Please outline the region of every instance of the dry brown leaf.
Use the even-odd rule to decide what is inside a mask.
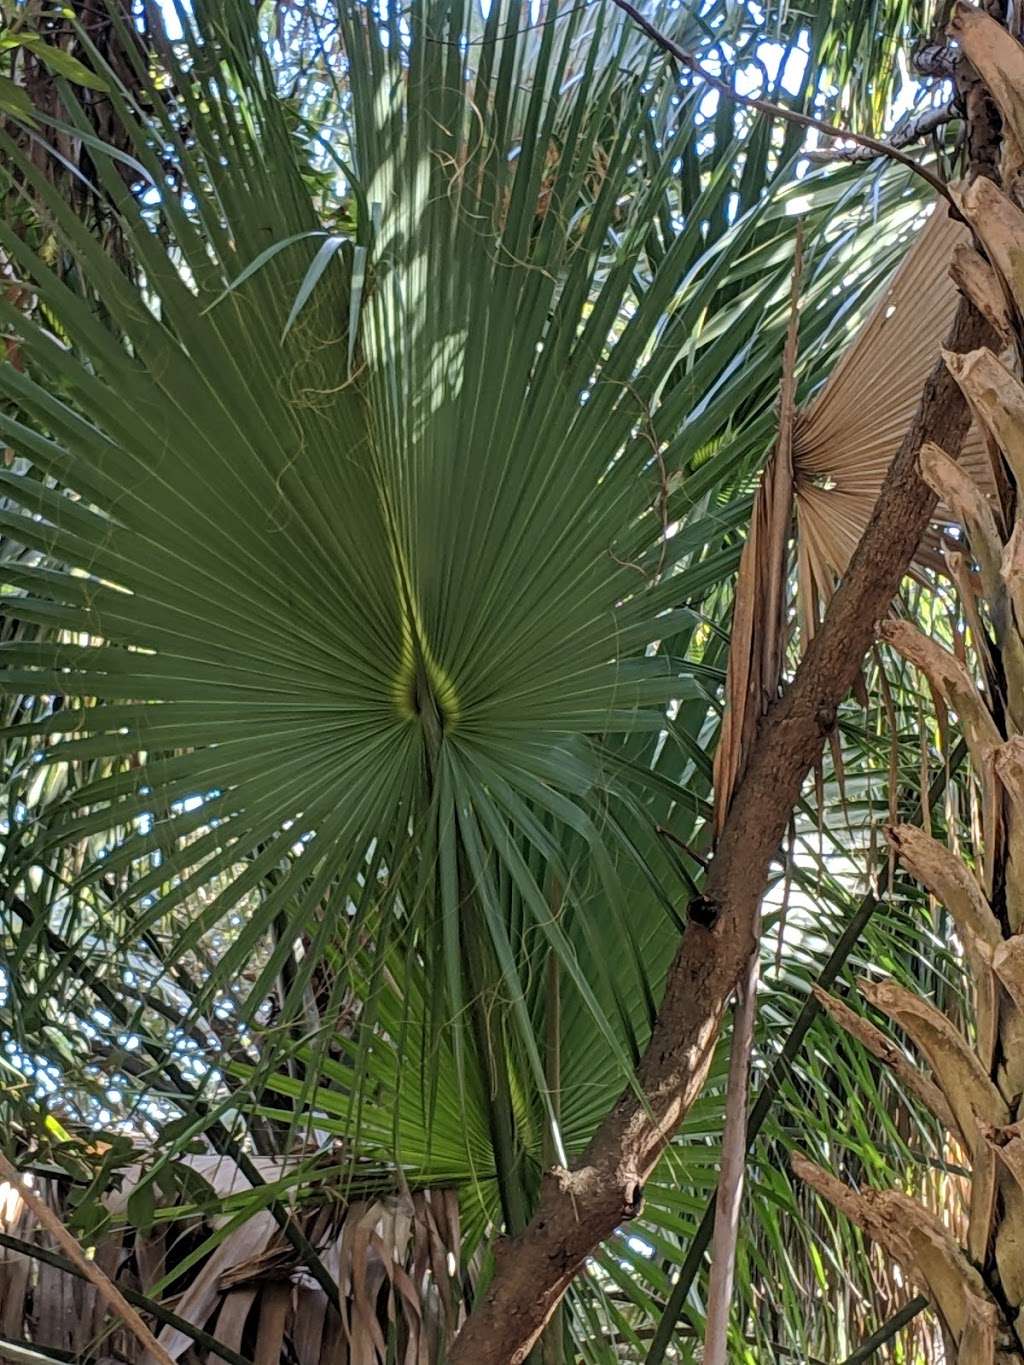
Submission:
[[[977,1317],[986,1319],[995,1305],[981,1277],[936,1216],[901,1191],[867,1189],[857,1192],[797,1152],[791,1158],[795,1174],[838,1208],[890,1254],[927,1293],[957,1342],[962,1341],[968,1324]]]
[[[957,1358],[957,1365],[997,1365],[998,1312],[994,1304],[986,1304],[978,1308],[968,1320],[958,1345]]]
[[[256,1300],[258,1291],[255,1284],[229,1291],[223,1295],[214,1330],[217,1339],[225,1346],[241,1352],[243,1335],[248,1318]]]
[[[969,246],[971,234],[940,205],[928,220],[871,313],[810,407],[793,415],[791,437],[787,436],[785,384],[778,448],[765,467],[737,580],[731,636],[727,705],[715,758],[715,822],[719,828],[764,710],[777,694],[786,639],[779,587],[793,502],[796,511],[797,611],[801,640],[806,644],[871,517],[885,474],[912,420],[925,378],[937,359],[956,305],[957,288],[948,271],[955,246]],[[992,469],[982,433],[973,426],[964,444],[960,463],[986,498],[994,492]],[[796,341],[791,328],[784,374],[791,374]],[[931,539],[922,551],[922,560],[935,560],[935,542]],[[936,513],[938,523],[947,523],[952,515],[944,505]]]
[[[271,1213],[261,1210],[229,1233],[195,1274],[176,1308],[178,1315],[197,1327],[204,1327],[219,1303],[223,1292],[220,1285],[221,1275],[232,1267],[262,1251],[275,1236],[277,1225]],[[177,1360],[192,1344],[192,1338],[174,1327],[165,1326],[158,1339],[163,1349],[173,1360]],[[141,1365],[152,1365],[150,1358],[146,1356]]]
[[[995,1227],[996,1205],[999,1185],[996,1155],[982,1133],[974,1142],[969,1221],[967,1240],[968,1253],[975,1265],[987,1264],[989,1249]]]
[[[970,244],[970,233],[940,205],[929,219],[873,311],[814,402],[797,416],[794,433],[793,461],[798,527],[798,552],[802,564],[801,589],[812,582],[818,603],[825,604],[844,571],[873,511],[885,472],[911,423],[925,379],[937,359],[956,304],[957,290],[948,270],[955,247]],[[965,442],[960,462],[987,496],[994,486],[982,435],[973,427]],[[948,513],[940,508],[938,520],[948,520]]]
[[[1001,943],[992,954],[992,966],[997,976],[1018,1009],[1024,1011],[1024,940],[1016,936]]]
[[[1003,1213],[997,1232],[995,1251],[1002,1286],[1011,1303],[1017,1306],[1024,1300],[1024,1141],[1019,1134],[1019,1125],[1015,1124],[992,1134],[992,1145],[1001,1167],[1009,1177],[1001,1183]]]
[[[802,268],[802,234],[798,226],[790,300],[790,315],[782,367],[779,432],[775,450],[764,469],[754,505],[749,535],[743,550],[735,588],[727,680],[726,705],[714,758],[714,833],[721,829],[737,782],[745,767],[760,719],[779,691],[786,642],[785,595],[787,549],[793,510],[793,446],[795,374],[798,341],[799,293]]]
[[[261,1297],[261,1309],[254,1365],[280,1365],[286,1325],[291,1303],[291,1286],[287,1283],[274,1283],[267,1286]]]
[[[951,653],[906,620],[890,620],[880,626],[880,636],[923,672],[936,690],[941,693],[947,706],[959,715],[973,757],[980,770],[984,770],[994,752],[1002,744],[1002,738],[966,667]]]
[[[982,242],[989,258],[999,273],[1019,312],[1024,298],[1024,263],[1021,258],[1020,244],[1024,237],[1024,215],[1014,202],[990,179],[979,177],[967,186],[957,201],[961,211]]]
[[[965,954],[970,977],[974,984],[975,1050],[982,1068],[991,1076],[995,1075],[999,1036],[998,1030],[1001,1013],[1001,999],[997,981],[989,959],[990,950],[977,939],[965,939]]]
[[[1004,548],[1000,569],[1002,577],[1008,589],[1014,610],[1018,632],[1024,631],[1024,521],[1018,519],[1009,540]]]
[[[917,1278],[904,1228],[898,1222],[893,1223],[878,1206],[874,1198],[876,1191],[856,1191],[798,1151],[792,1151],[790,1159],[794,1173],[859,1227],[892,1257],[900,1262],[906,1271]]]
[[[958,1342],[962,1340],[967,1324],[977,1317],[985,1315],[989,1306],[994,1304],[979,1273],[939,1220],[914,1200],[898,1191],[880,1191],[879,1200],[893,1219],[902,1221],[916,1271],[926,1284],[933,1302]]]
[[[1000,571],[1002,545],[991,502],[965,469],[936,444],[927,441],[923,446],[919,458],[921,474],[925,481],[946,504],[968,532],[972,551],[980,566],[984,593],[992,601],[996,601],[1002,586]]]
[[[31,1258],[5,1248],[0,1248],[0,1329],[5,1335],[17,1338],[22,1335],[26,1306],[26,1298],[32,1267]],[[16,1187],[6,1182],[0,1182],[0,1230],[23,1240],[31,1240],[35,1222],[31,1211],[22,1199]]]
[[[0,1150],[0,1173],[9,1185],[17,1190],[23,1202],[29,1206],[38,1221],[87,1280],[91,1282],[103,1297],[111,1310],[132,1332],[152,1356],[157,1365],[173,1365],[173,1361],[162,1348],[136,1309],[129,1304],[119,1290],[95,1262],[86,1257],[75,1238],[70,1234],[59,1216],[47,1206],[46,1200],[27,1184],[5,1155]]]
[[[1016,736],[1006,741],[996,752],[994,761],[995,771],[1015,806],[1019,804],[1024,815],[1024,737]]]
[[[1011,931],[1016,934],[1024,928],[1024,738],[1016,736],[1008,740],[995,755],[994,767],[997,778],[1005,790],[1008,798],[1006,813],[1006,831],[1009,865],[1006,887],[1007,914]]]

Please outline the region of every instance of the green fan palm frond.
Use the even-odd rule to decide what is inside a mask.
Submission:
[[[151,114],[109,78],[138,173],[137,189],[96,149],[97,175],[119,214],[136,273],[128,277],[10,138],[3,145],[77,266],[61,277],[5,227],[3,247],[63,336],[5,304],[26,368],[3,370],[5,438],[32,467],[5,470],[3,532],[34,555],[8,572],[20,616],[48,631],[5,646],[8,687],[69,702],[40,723],[45,764],[109,759],[69,794],[44,839],[52,846],[104,829],[136,827],[82,877],[129,871],[123,932],[161,937],[169,971],[258,889],[245,925],[219,960],[218,983],[258,960],[235,1002],[251,1018],[294,948],[328,919],[341,936],[419,936],[450,996],[439,1018],[462,1019],[468,963],[503,984],[535,1082],[543,1080],[513,938],[526,930],[547,942],[627,1070],[629,1060],[549,902],[552,876],[577,897],[563,836],[594,852],[618,781],[591,736],[660,729],[664,704],[685,687],[671,658],[645,653],[686,584],[658,579],[669,482],[693,449],[682,418],[710,381],[696,329],[714,290],[753,241],[761,210],[738,222],[702,264],[699,235],[680,230],[652,273],[643,244],[696,110],[682,111],[659,170],[640,194],[633,187],[648,121],[664,102],[663,78],[650,70],[624,102],[614,52],[632,40],[617,18],[581,53],[576,12],[521,40],[518,9],[492,9],[476,67],[463,69],[461,11],[425,4],[406,21],[357,6],[343,13],[350,109],[351,187],[364,208],[350,237],[323,233],[248,10],[228,3],[200,7],[170,65],[169,95],[143,70]],[[348,891],[376,859],[388,891],[347,914]],[[610,897],[618,899],[611,862],[594,854]],[[309,981],[308,953],[290,1006]],[[266,947],[282,913],[288,932]]]
[[[478,73],[471,93],[450,83],[459,33],[442,23],[435,44],[412,42],[417,70],[353,11],[349,38],[357,171],[376,220],[327,258],[272,98],[255,85],[241,101],[203,43],[176,83],[183,106],[199,105],[202,70],[213,87],[204,145],[177,147],[197,207],[163,194],[164,243],[152,232],[156,214],[108,176],[145,278],[141,289],[126,281],[43,180],[24,170],[121,335],[102,329],[80,299],[11,238],[5,244],[73,339],[70,350],[16,316],[29,374],[8,373],[9,437],[50,479],[7,473],[7,532],[75,572],[23,569],[21,612],[80,637],[7,649],[11,687],[100,698],[101,706],[65,710],[48,728],[67,737],[48,758],[146,748],[145,766],[103,778],[75,793],[78,810],[106,811],[109,824],[196,795],[231,829],[170,854],[150,881],[164,894],[135,930],[162,923],[185,894],[248,857],[248,866],[174,947],[179,955],[296,842],[293,821],[312,835],[259,912],[265,926],[308,880],[303,905],[335,874],[334,848],[359,867],[376,839],[393,867],[434,840],[439,874],[424,874],[420,890],[450,920],[469,880],[477,884],[475,916],[496,926],[491,860],[529,806],[585,811],[598,771],[581,732],[635,725],[666,690],[653,665],[620,661],[617,641],[654,617],[615,547],[650,502],[650,446],[634,431],[673,354],[642,355],[660,305],[624,321],[614,347],[607,340],[632,292],[636,229],[608,261],[606,236],[633,147],[624,133],[591,191],[607,75],[583,71],[557,167],[532,126],[558,106],[548,91],[565,79],[571,44],[553,27],[526,109],[530,137],[512,158],[505,129],[522,97],[512,68]],[[141,857],[174,835],[173,821],[123,851]],[[582,321],[598,268],[608,273],[592,318]],[[534,905],[534,880],[514,861],[507,864]],[[564,205],[581,218],[577,236],[564,232]],[[245,31],[225,51],[241,61]]]

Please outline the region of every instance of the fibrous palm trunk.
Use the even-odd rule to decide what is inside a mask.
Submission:
[[[904,1033],[933,1075],[912,1069],[884,1035],[840,1002],[820,997],[834,1018],[887,1065],[897,1065],[902,1079],[950,1130],[969,1158],[972,1176],[968,1224],[962,1240],[934,1214],[901,1190],[855,1190],[797,1154],[796,1171],[875,1239],[925,1289],[942,1320],[959,1365],[1006,1365],[1024,1360],[1024,525],[1019,495],[1024,488],[1024,392],[1017,349],[1024,334],[1024,214],[1016,200],[1024,157],[1024,48],[987,16],[962,4],[953,20],[953,31],[1000,107],[1004,122],[1004,191],[983,177],[963,190],[959,207],[976,234],[979,253],[959,260],[958,278],[1007,345],[1000,356],[987,348],[946,360],[989,439],[998,494],[988,498],[969,475],[934,443],[921,451],[921,473],[962,522],[968,551],[946,556],[975,642],[975,670],[904,620],[886,622],[880,634],[918,668],[962,725],[980,785],[980,844],[972,860],[922,829],[901,824],[890,832],[900,862],[950,912],[971,978],[976,1024],[970,1041],[933,1003],[892,982],[861,982],[862,995]]]

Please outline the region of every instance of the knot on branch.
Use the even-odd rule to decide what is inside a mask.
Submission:
[[[816,707],[815,716],[818,727],[826,734],[832,731],[836,723],[838,708],[835,702],[829,701],[823,701]]]

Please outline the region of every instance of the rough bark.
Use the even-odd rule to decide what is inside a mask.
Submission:
[[[576,1168],[547,1175],[534,1217],[519,1237],[497,1244],[495,1274],[453,1346],[449,1365],[521,1365],[574,1275],[597,1245],[640,1210],[643,1185],[664,1148],[703,1087],[727,1001],[755,945],[754,931],[760,899],[801,786],[835,723],[836,714],[895,595],[937,501],[916,471],[921,445],[930,440],[957,455],[971,420],[961,392],[941,360],[927,380],[914,422],[892,464],[871,523],[790,686],[764,719],[745,774],[738,786],[708,872],[699,917],[691,918],[669,973],[660,1012],[637,1073],[637,1088],[627,1088],[600,1126]],[[962,353],[992,342],[992,332],[966,300],[959,306],[946,349]]]

